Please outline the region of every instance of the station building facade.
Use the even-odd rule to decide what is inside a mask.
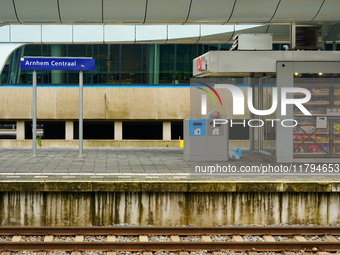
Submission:
[[[183,119],[190,117],[190,80],[193,76],[192,62],[194,58],[211,50],[228,50],[231,45],[187,44],[35,44],[29,44],[21,47],[13,52],[8,59],[1,74],[2,113],[0,122],[3,130],[13,129],[17,132],[3,132],[1,141],[4,146],[30,146],[28,139],[32,139],[31,128],[31,95],[32,71],[20,69],[20,57],[27,56],[93,57],[96,63],[96,71],[84,71],[84,139],[94,141],[85,141],[85,146],[179,146],[178,140],[183,138]],[[77,146],[78,132],[78,85],[79,81],[78,72],[74,71],[39,71],[37,72],[38,94],[38,129],[45,146]],[[241,142],[243,146],[247,146],[248,132],[236,132],[233,137]],[[127,140],[122,143],[109,144],[109,140]],[[244,79],[236,78],[232,82],[241,84]]]
[[[0,123],[3,130],[1,137],[2,146],[32,146],[28,140],[32,138],[31,127],[31,97],[32,71],[20,69],[20,57],[28,56],[91,57],[95,59],[96,67],[95,71],[84,71],[84,132],[85,146],[179,146],[178,140],[183,138],[183,119],[190,117],[190,81],[193,76],[193,59],[212,50],[222,51],[230,49],[231,44],[89,44],[28,44],[17,49],[8,58],[1,74],[1,84],[0,88],[2,100],[0,108]],[[76,147],[78,136],[78,85],[79,81],[78,72],[74,71],[37,71],[38,93],[38,129],[43,141],[43,146],[58,146]],[[231,147],[249,148],[249,128],[234,127],[230,131]],[[246,77],[228,77],[228,82],[243,87],[246,83]],[[329,43],[325,45],[325,50],[337,50],[340,45]],[[282,50],[284,44],[275,43],[272,50]],[[246,111],[245,116],[240,116],[239,119],[250,119],[250,113]]]

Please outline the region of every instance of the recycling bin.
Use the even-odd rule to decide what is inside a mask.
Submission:
[[[224,124],[213,126],[213,120],[205,119],[184,119],[184,159],[188,161],[229,161],[229,129],[227,124]]]

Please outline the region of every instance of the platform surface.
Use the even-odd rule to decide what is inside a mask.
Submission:
[[[229,182],[246,181],[250,182],[255,181],[322,181],[340,181],[340,172],[326,173],[319,171],[310,172],[310,170],[306,172],[304,167],[301,171],[293,172],[294,166],[299,167],[300,163],[293,164],[282,164],[276,163],[274,158],[255,153],[243,153],[242,159],[238,160],[230,160],[226,164],[240,169],[240,167],[261,167],[270,165],[280,167],[281,165],[289,167],[291,171],[288,173],[258,173],[240,172],[217,174],[212,174],[190,173],[190,163],[183,159],[183,148],[84,148],[83,158],[78,156],[78,149],[74,148],[38,148],[37,156],[33,157],[31,149],[25,148],[0,148],[0,182],[17,181],[109,181],[185,181],[214,181]]]

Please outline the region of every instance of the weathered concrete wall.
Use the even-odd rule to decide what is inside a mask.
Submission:
[[[190,88],[84,88],[84,119],[92,120],[117,119],[121,120],[138,119],[157,119],[172,120],[190,118]],[[79,115],[79,92],[78,88],[39,87],[37,90],[37,118],[48,120],[63,120],[78,119]],[[0,88],[0,119],[32,119],[32,88],[20,87],[16,88],[8,87]]]
[[[21,185],[10,183],[0,183],[0,224],[16,226],[61,226],[70,225],[74,226],[105,225],[124,223],[161,226],[166,225],[186,225],[191,224],[199,226],[228,225],[235,223],[240,224],[277,224],[281,223],[296,224],[303,224],[307,223],[324,225],[340,223],[340,199],[339,184],[325,184],[311,183],[303,188],[301,184],[279,184],[275,183],[266,185],[253,183],[249,184],[243,183],[239,184],[233,183],[225,184],[215,183],[127,183],[26,183]]]

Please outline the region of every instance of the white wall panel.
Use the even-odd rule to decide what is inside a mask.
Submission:
[[[87,26],[81,25],[74,25],[73,28],[73,42],[76,43],[84,43],[103,42],[103,25],[85,25]]]
[[[45,43],[68,43],[73,41],[73,33],[72,35],[73,30],[72,25],[42,25],[42,42]]]
[[[41,42],[41,25],[12,25],[11,28],[11,42],[32,42],[34,43]]]
[[[3,26],[1,27],[0,28],[0,42],[10,42],[10,26]]]
[[[169,25],[168,28],[168,39],[188,38],[198,38],[200,34],[200,26],[198,25]]]
[[[100,43],[104,42],[111,43],[117,42],[126,43],[144,42],[157,43],[162,43],[166,42],[175,43],[195,43],[199,39],[198,43],[204,43],[221,44],[226,43],[231,40],[231,37],[239,33],[273,33],[273,42],[283,42],[285,43],[289,41],[289,25],[219,25],[123,25],[8,25],[0,27],[0,42],[56,43]],[[324,25],[324,38],[328,41],[340,41],[340,25]],[[201,30],[199,37],[199,26]]]
[[[131,25],[105,25],[104,28],[104,41],[107,42],[133,42],[136,40],[135,35],[135,26]]]
[[[136,41],[148,41],[157,40],[164,41],[164,43],[167,39],[167,26],[165,25],[137,25],[136,28]]]

